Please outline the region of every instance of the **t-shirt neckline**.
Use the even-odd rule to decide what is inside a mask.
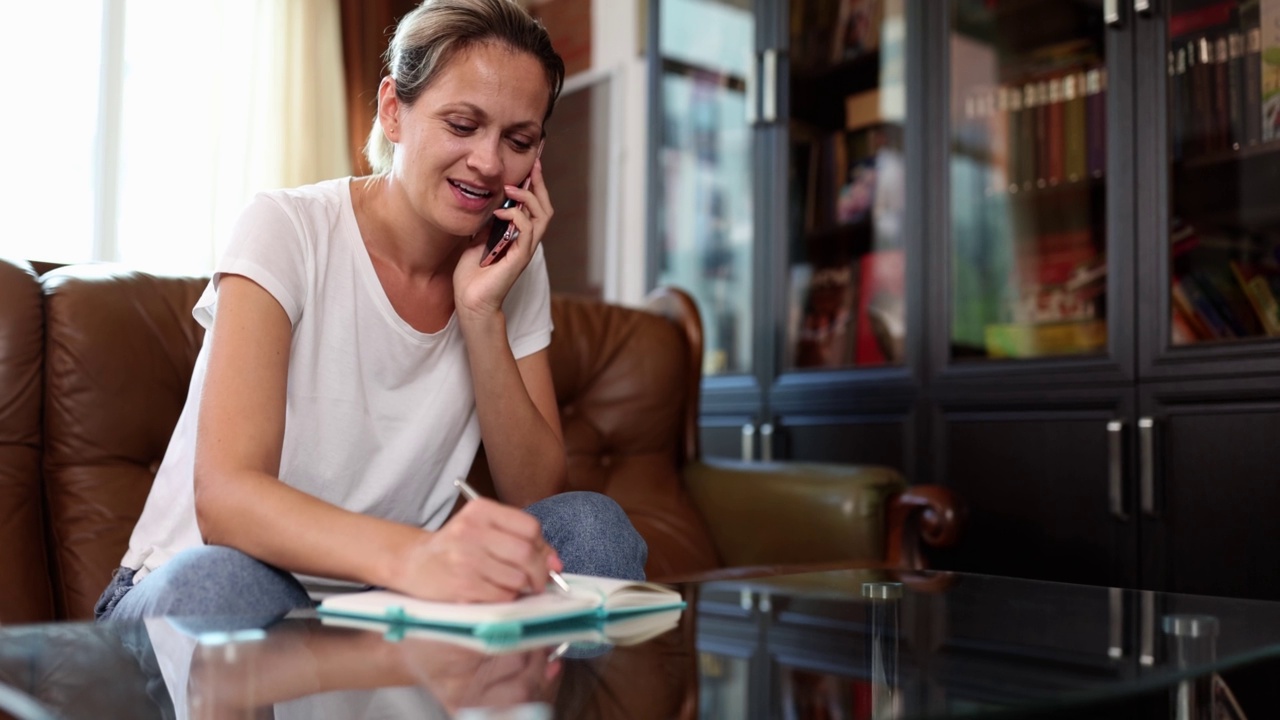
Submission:
[[[455,330],[457,314],[455,310],[450,316],[445,326],[433,333],[424,333],[414,328],[397,313],[378,277],[355,215],[351,185],[355,178],[349,176],[343,186],[345,191],[342,198],[342,221],[348,225],[349,232],[343,234],[351,239],[356,260],[357,279],[365,288],[386,320],[402,334],[412,341],[419,344],[433,344],[452,334]]]

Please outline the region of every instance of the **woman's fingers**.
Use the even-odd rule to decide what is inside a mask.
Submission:
[[[545,587],[551,550],[542,538],[540,525],[534,517],[523,511],[484,499],[468,502],[467,507],[442,530],[442,541],[462,543],[473,552],[462,552],[454,556],[467,563],[475,562],[473,566],[456,568],[457,572],[474,574],[480,584],[509,597],[528,591],[541,592]]]

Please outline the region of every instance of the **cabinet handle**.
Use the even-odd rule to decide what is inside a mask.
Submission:
[[[1109,439],[1109,509],[1111,514],[1120,521],[1125,521],[1129,519],[1124,510],[1123,421],[1109,421],[1106,426]]]
[[[756,84],[757,80],[757,56],[753,53],[748,53],[748,61],[744,80],[745,110],[745,123],[749,128],[757,123],[757,108],[758,100]]]
[[[1153,591],[1141,591],[1140,648],[1139,663],[1144,666],[1152,666],[1155,662],[1154,652],[1155,596]]]
[[[772,423],[764,423],[760,426],[761,448],[761,460],[765,462],[771,462],[773,459],[773,440],[774,428]]]
[[[768,49],[763,52],[761,107],[761,117],[765,123],[777,121],[777,84],[778,52],[774,49]]]
[[[1119,27],[1121,23],[1119,0],[1104,0],[1104,21],[1107,26],[1112,27]]]
[[[1124,637],[1124,606],[1123,601],[1124,591],[1119,588],[1108,588],[1109,598],[1109,638],[1108,657],[1114,659],[1123,659],[1124,651],[1123,645]]]
[[[754,424],[750,423],[746,423],[741,427],[742,439],[742,461],[749,462],[754,459],[754,438],[756,429]]]
[[[1153,10],[1153,4],[1151,0],[1134,0],[1133,8],[1136,14],[1141,15],[1150,15]]]
[[[1149,517],[1154,517],[1156,513],[1155,504],[1155,472],[1154,423],[1152,417],[1140,418],[1138,422],[1140,449],[1140,493],[1141,511]]]

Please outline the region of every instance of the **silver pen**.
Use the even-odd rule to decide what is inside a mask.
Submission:
[[[474,500],[482,497],[462,478],[457,478],[452,482],[468,500]],[[549,575],[554,584],[562,591],[566,593],[570,592],[569,585],[557,571],[553,570],[548,570]]]

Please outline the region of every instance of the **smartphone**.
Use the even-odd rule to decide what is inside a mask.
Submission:
[[[515,238],[516,228],[510,221],[495,217],[493,222],[485,249],[480,261],[480,267],[487,267],[500,258]],[[500,208],[505,209],[522,207],[522,204],[509,197],[504,200]],[[526,190],[531,186],[531,173],[521,184],[522,189]],[[540,158],[544,142],[540,142],[536,157]]]
[[[492,224],[489,237],[480,263],[480,267],[487,267],[500,258],[510,244],[515,238],[516,227],[510,221],[495,217]],[[507,197],[500,207],[503,209],[516,208],[522,205],[512,198]],[[527,177],[521,185],[521,188],[527,190],[531,182],[531,177]]]

